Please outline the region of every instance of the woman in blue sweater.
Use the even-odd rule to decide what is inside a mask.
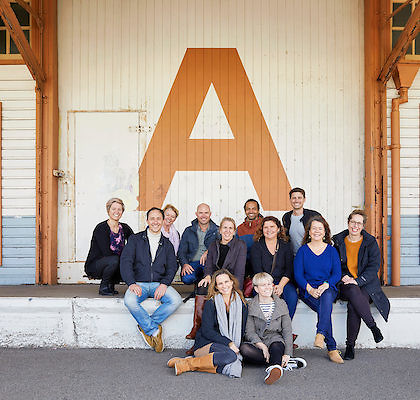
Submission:
[[[302,242],[302,246],[297,253],[294,262],[295,279],[298,285],[300,298],[313,310],[318,314],[317,332],[315,338],[314,347],[323,348],[325,342],[327,346],[328,353],[330,360],[336,363],[343,363],[343,360],[336,348],[336,343],[333,337],[331,315],[334,301],[337,296],[337,291],[336,284],[341,280],[341,268],[340,259],[336,250],[331,244],[330,229],[325,219],[320,216],[314,216],[308,223],[305,228],[305,234]]]

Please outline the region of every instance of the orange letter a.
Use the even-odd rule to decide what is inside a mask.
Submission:
[[[250,83],[236,49],[228,48],[217,48],[193,49],[189,48],[186,52],[139,170],[139,210],[146,210],[154,206],[161,206],[165,198],[176,171],[248,171],[264,210],[274,211],[288,209],[288,195],[290,185]],[[213,84],[235,139],[188,139],[191,133],[211,83]],[[193,189],[185,187],[185,192]]]

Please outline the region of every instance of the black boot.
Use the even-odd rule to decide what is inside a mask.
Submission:
[[[384,338],[379,328],[375,325],[374,326],[370,328],[372,332],[375,342],[377,343],[381,342]]]
[[[113,295],[119,294],[120,293],[116,290],[115,289],[115,284],[113,283],[108,285],[109,290],[113,293]]]
[[[352,345],[347,345],[346,348],[344,356],[344,360],[353,360],[355,355],[354,350],[354,346]]]
[[[110,290],[109,285],[110,284],[101,282],[99,288],[99,294],[103,296],[113,296],[114,292]]]

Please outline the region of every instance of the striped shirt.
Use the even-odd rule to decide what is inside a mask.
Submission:
[[[263,314],[266,320],[266,325],[269,325],[271,321],[271,320],[275,305],[274,301],[270,302],[272,303],[266,304],[261,304],[260,302],[260,307]]]

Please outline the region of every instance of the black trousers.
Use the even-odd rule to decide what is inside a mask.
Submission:
[[[100,259],[96,261],[95,266],[96,269],[94,277],[98,279],[102,279],[101,286],[118,283],[121,281],[120,268],[120,257],[117,255],[113,255],[111,256],[107,256]]]
[[[376,325],[370,309],[370,304],[371,300],[369,295],[365,289],[356,285],[352,284],[342,285],[340,287],[340,297],[348,302],[347,305],[347,337],[346,344],[354,346],[359,332],[362,319],[369,329]]]
[[[244,361],[250,363],[255,364],[266,365],[267,363],[265,357],[264,359],[263,351],[254,345],[249,343],[242,343],[240,347],[240,351],[243,357]],[[268,365],[281,365],[282,359],[283,354],[284,356],[285,347],[282,342],[272,342],[268,349],[270,357]]]

